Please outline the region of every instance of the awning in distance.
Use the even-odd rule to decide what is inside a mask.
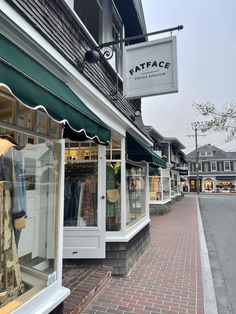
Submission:
[[[127,159],[132,161],[139,162],[144,161],[149,163],[155,166],[158,166],[162,168],[166,168],[166,162],[159,157],[153,150],[143,144],[128,133],[126,133],[126,145]]]
[[[71,137],[76,140],[88,139],[92,139],[98,143],[103,144],[108,144],[110,140],[111,132],[101,119],[96,116],[70,88],[62,81],[50,72],[38,62],[2,35],[0,33],[0,82],[8,87],[13,95],[17,98],[25,105],[35,109],[42,108],[56,121],[65,123],[66,136]]]

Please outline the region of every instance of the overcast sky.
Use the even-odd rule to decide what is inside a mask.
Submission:
[[[191,126],[191,122],[200,120],[201,116],[196,113],[192,106],[193,102],[205,102],[210,101],[216,104],[219,109],[226,103],[230,101],[236,101],[236,0],[142,0],[147,29],[148,32],[174,27],[178,25],[183,25],[185,29],[173,33],[177,38],[178,76],[179,93],[142,98],[142,109],[144,124],[153,126],[160,133],[165,136],[178,138],[187,148],[183,151],[187,153],[193,150],[195,146],[194,137],[187,137],[194,134]],[[198,138],[199,145],[210,143],[226,151],[236,151],[236,141],[225,143],[226,134],[211,132],[206,132],[207,136]],[[157,35],[148,38],[150,41],[161,37]],[[170,36],[167,32],[166,36]]]

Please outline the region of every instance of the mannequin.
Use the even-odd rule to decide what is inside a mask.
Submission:
[[[9,136],[0,136],[0,181],[6,181],[11,184],[11,207],[12,221],[14,228],[15,238],[17,248],[19,241],[20,235],[20,231],[25,228],[26,208],[25,191],[25,187],[23,177],[21,152],[15,141]]]

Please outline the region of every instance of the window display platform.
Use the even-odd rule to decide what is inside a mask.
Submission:
[[[89,303],[94,296],[96,294],[100,291],[107,282],[111,276],[111,268],[107,266],[101,265],[90,264],[85,261],[85,263],[76,263],[80,260],[76,260],[70,261],[64,260],[64,264],[63,273],[63,285],[68,288],[69,288],[71,292],[69,297],[64,301],[64,308],[63,313],[69,314],[73,312],[80,313],[85,306]]]

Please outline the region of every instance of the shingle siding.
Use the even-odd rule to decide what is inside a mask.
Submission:
[[[94,47],[94,44],[84,31],[80,26],[76,18],[67,6],[63,0],[7,0],[7,2],[17,10],[42,36],[46,38],[49,43],[63,55],[65,59],[81,72],[81,65],[86,51]],[[141,99],[128,100],[123,97],[122,92],[122,82],[117,76],[115,72],[107,61],[102,57],[98,64],[86,64],[82,73],[82,75],[98,89],[105,97],[109,99],[116,108],[125,116],[132,121],[136,127],[146,136],[150,139],[151,138],[144,126],[141,116],[136,118],[134,123],[130,117],[133,115],[135,108],[141,108]],[[116,90],[118,86],[118,93],[113,99],[110,95],[110,92]]]

